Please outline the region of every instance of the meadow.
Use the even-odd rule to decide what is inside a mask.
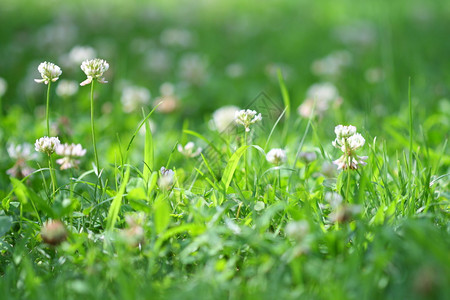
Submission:
[[[450,161],[448,142],[450,127],[450,2],[437,0],[359,1],[340,0],[226,1],[61,1],[2,0],[0,18],[0,299],[237,299],[450,299],[450,239],[449,235]]]

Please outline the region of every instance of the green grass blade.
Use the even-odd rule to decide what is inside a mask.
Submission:
[[[222,181],[225,187],[225,191],[227,190],[232,180],[233,176],[238,164],[239,160],[241,157],[247,150],[249,146],[245,145],[239,148],[231,157],[228,162],[223,174]]]
[[[290,98],[280,69],[277,70],[278,79],[281,91],[282,97],[284,103],[286,114],[286,121],[288,121],[290,117]]]
[[[153,137],[149,123],[150,122],[145,122],[145,139],[144,156],[143,177],[146,182],[148,181],[150,175],[154,170],[154,152]]]
[[[110,207],[109,210],[106,222],[106,230],[110,230],[113,229],[115,224],[117,220],[121,205],[122,205],[122,198],[125,192],[125,189],[129,179],[130,175],[130,167],[127,167],[127,169],[119,190],[115,197],[114,198]]]

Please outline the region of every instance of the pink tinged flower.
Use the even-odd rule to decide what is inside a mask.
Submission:
[[[338,168],[338,170],[343,169],[343,170],[350,169],[358,169],[358,167],[366,165],[365,160],[369,157],[365,156],[360,156],[356,155],[356,151],[364,146],[365,140],[362,135],[356,132],[356,127],[352,126],[347,126],[339,125],[335,127],[336,139],[332,142],[333,146],[339,149],[343,152],[342,156],[333,162]]]
[[[48,84],[50,82],[54,82],[58,80],[60,75],[62,74],[60,67],[52,63],[48,62],[43,62],[38,66],[38,70],[41,75],[42,79],[35,79],[35,82]]]
[[[202,149],[203,148],[199,147],[195,150],[195,144],[192,142],[188,142],[184,147],[180,144],[178,144],[177,148],[180,153],[187,157],[195,157],[199,155],[201,153]]]
[[[169,169],[164,168],[166,167],[161,167],[160,172],[160,176],[158,180],[158,185],[161,189],[165,189],[168,190],[173,185],[174,181],[175,174],[173,170]]]
[[[26,164],[27,161],[35,159],[37,155],[36,153],[32,152],[32,146],[27,143],[23,144],[17,144],[19,145],[11,144],[8,146],[7,151],[10,157],[15,160],[14,166],[7,170],[7,174],[14,177],[21,178],[26,177],[32,173],[35,170]]]
[[[87,79],[79,84],[82,86],[89,84],[94,80],[96,80],[100,83],[107,83],[107,81],[102,77],[104,72],[105,72],[109,69],[109,65],[105,60],[96,58],[91,60],[86,60],[82,62],[81,67],[82,71],[86,74],[87,78]]]
[[[86,149],[82,148],[81,144],[69,144],[65,143],[67,144],[60,144],[56,149],[56,153],[61,156],[65,156],[64,157],[56,160],[56,162],[60,165],[61,165],[60,169],[63,170],[72,168],[77,167],[80,162],[80,161],[76,159],[76,158],[84,156],[86,153]]]

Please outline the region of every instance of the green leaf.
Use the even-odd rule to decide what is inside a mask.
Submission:
[[[122,198],[124,194],[126,186],[128,182],[130,175],[130,167],[127,167],[125,175],[118,192],[114,198],[110,207],[107,218],[106,230],[110,230],[114,227],[115,223],[117,220],[121,205],[122,205]]]
[[[235,171],[238,164],[239,160],[248,148],[249,146],[245,145],[243,146],[242,146],[233,154],[229,160],[224,172],[222,179],[222,183],[223,183],[225,187],[225,191],[227,190],[232,180]]]
[[[168,226],[170,222],[170,207],[167,201],[168,200],[163,197],[158,197],[160,198],[157,198],[154,204],[154,211],[155,229],[157,234],[159,234],[165,231],[165,230]]]
[[[12,225],[12,218],[9,216],[0,216],[0,237],[4,236],[10,229]]]

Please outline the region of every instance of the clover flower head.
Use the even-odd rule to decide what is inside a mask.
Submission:
[[[151,97],[150,91],[146,87],[130,86],[125,86],[122,91],[121,101],[123,108],[124,112],[130,113],[148,104]]]
[[[35,170],[27,165],[27,161],[35,159],[37,154],[34,152],[32,152],[32,148],[31,144],[26,143],[22,144],[17,144],[10,143],[7,149],[8,154],[11,158],[15,160],[15,163],[12,168],[8,169],[6,173],[11,176],[19,178],[21,177],[25,177],[31,174]]]
[[[38,66],[38,70],[41,75],[42,79],[35,79],[35,82],[48,84],[50,82],[56,82],[59,78],[59,77],[62,73],[60,67],[52,63],[48,62],[43,62]]]
[[[66,240],[68,233],[64,223],[58,220],[49,220],[43,224],[40,234],[43,241],[48,244],[56,246]]]
[[[37,153],[32,153],[32,148],[31,144],[27,143],[19,144],[10,143],[7,149],[8,154],[12,159],[16,159],[16,160],[20,159],[29,160],[34,159],[36,155],[35,154]]]
[[[168,189],[172,186],[174,182],[174,178],[175,174],[173,170],[169,169],[164,168],[166,167],[161,167],[160,172],[161,175],[159,179],[158,180],[158,184],[160,188],[164,189]]]
[[[245,127],[245,131],[248,132],[250,131],[250,125],[262,120],[262,117],[260,112],[259,114],[254,110],[246,109],[248,110],[241,110],[235,113],[235,119],[236,123],[244,126]]]
[[[64,98],[73,96],[78,90],[78,85],[75,81],[67,80],[61,80],[58,85],[56,89],[56,94],[59,96]]]
[[[349,146],[352,150],[356,150],[363,147],[365,143],[365,139],[363,138],[361,134],[357,133],[349,137],[347,141],[348,141]]]
[[[133,247],[137,247],[141,245],[145,240],[145,231],[143,225],[145,222],[146,215],[142,213],[136,213],[130,214],[125,216],[125,220],[127,224],[127,228],[121,231],[121,235],[124,240],[129,246]]]
[[[344,154],[338,159],[332,162],[339,167],[337,169],[358,169],[358,165],[366,165],[367,156],[360,156],[356,155],[356,151],[364,146],[365,140],[362,135],[356,132],[356,127],[351,125],[347,126],[339,125],[335,127],[336,139],[332,142],[333,146],[341,150]]]
[[[86,74],[87,78],[86,80],[80,83],[81,87],[91,83],[94,79],[98,81],[100,83],[107,83],[107,81],[102,77],[104,72],[105,72],[109,69],[109,65],[105,60],[96,58],[97,59],[86,60],[82,62],[81,67],[82,71]]]
[[[93,48],[89,46],[82,46],[78,45],[74,47],[73,47],[68,54],[68,60],[71,64],[72,65],[77,65],[81,64],[84,60],[96,58],[96,50]]]
[[[53,154],[60,143],[60,141],[58,137],[49,137],[45,136],[35,141],[35,150],[39,152],[47,153],[49,155]]]
[[[335,192],[326,192],[324,196],[324,200],[329,203],[332,208],[336,208],[341,205],[343,201],[343,197],[339,194]]]
[[[312,152],[302,152],[299,154],[299,158],[305,162],[307,164],[311,163],[312,162],[317,159],[317,155],[316,152],[310,151]]]
[[[230,105],[228,106],[224,106],[214,111],[211,122],[211,127],[220,132],[226,132],[228,131],[235,126],[235,118],[236,114],[240,109],[236,106]]]
[[[335,134],[336,134],[338,138],[347,138],[355,134],[356,132],[356,127],[351,125],[347,126],[339,125],[335,127]]]
[[[314,61],[311,66],[311,69],[314,74],[320,76],[330,76],[332,77],[340,75],[343,69],[351,64],[352,60],[352,55],[347,51],[343,50],[341,51],[337,51],[333,52],[326,56],[320,59]]]
[[[333,211],[329,214],[328,219],[333,223],[345,223],[349,222],[355,218],[361,211],[361,206],[359,205],[350,205],[342,204],[338,206],[333,208]]]
[[[56,162],[60,165],[61,165],[60,169],[63,170],[72,168],[77,166],[77,165],[81,162],[75,158],[79,157],[83,157],[86,153],[86,149],[83,149],[81,144],[70,144],[64,143],[66,144],[59,144],[56,149],[56,154],[57,154],[64,157],[56,160]]]
[[[291,238],[295,240],[299,241],[303,240],[305,236],[309,233],[310,229],[309,223],[308,222],[304,220],[299,220],[301,221],[292,221],[287,224],[285,230],[286,235]]]
[[[203,148],[198,147],[196,151],[195,148],[195,144],[191,141],[192,142],[188,142],[184,147],[180,144],[178,144],[177,148],[180,153],[187,157],[195,157],[199,155],[201,153],[202,149]]]
[[[329,110],[330,106],[337,107],[342,103],[342,99],[339,95],[337,88],[332,83],[328,82],[322,82],[314,84],[308,88],[306,98],[298,108],[298,114],[305,118],[309,118],[313,114],[322,117],[325,112]]]
[[[266,160],[270,163],[274,164],[275,165],[280,165],[287,161],[286,151],[283,149],[277,148],[273,148],[275,149],[271,149],[266,155]]]

